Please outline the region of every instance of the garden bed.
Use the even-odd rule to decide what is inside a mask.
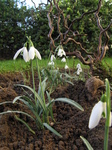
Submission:
[[[97,127],[91,130],[88,127],[88,123],[90,114],[93,107],[100,97],[101,95],[101,91],[97,91],[97,93],[94,98],[93,97],[90,101],[87,96],[87,92],[85,89],[85,82],[84,82],[80,80],[78,81],[74,81],[74,85],[66,84],[66,86],[59,86],[51,96],[51,98],[55,98],[64,97],[69,98],[75,101],[81,105],[84,109],[84,112],[83,112],[68,104],[60,102],[56,102],[53,106],[53,111],[55,122],[55,123],[51,122],[53,128],[59,132],[63,137],[61,138],[57,136],[52,133],[47,129],[42,130],[38,130],[33,122],[29,118],[22,115],[20,117],[25,119],[35,132],[35,134],[33,134],[21,123],[15,119],[13,114],[9,114],[0,116],[0,150],[87,150],[87,149],[80,137],[81,136],[85,137],[90,143],[94,149],[95,150],[103,150],[104,138],[105,123],[105,119],[102,119]],[[1,73],[0,78],[0,102],[8,101],[12,101],[17,95],[21,95],[23,91],[20,88],[13,86],[18,83],[23,84],[24,84],[22,75],[19,73],[9,73],[2,75]],[[15,104],[15,105],[8,104],[6,105],[0,106],[0,112],[8,110],[23,110],[27,109],[19,105]],[[109,133],[109,142],[108,150],[112,150],[112,128],[111,126]]]

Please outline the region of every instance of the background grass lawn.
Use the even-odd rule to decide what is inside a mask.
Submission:
[[[4,60],[0,61],[0,71],[1,73],[12,72],[25,71],[30,69],[30,62],[27,62],[27,63],[22,59],[19,59],[15,60]],[[82,68],[86,68],[89,66],[84,65],[77,59],[70,58],[69,60],[68,58],[66,64],[72,69],[77,67],[75,66],[79,63],[80,63]],[[106,68],[108,72],[111,68],[112,70],[112,58],[105,57],[107,58],[104,58],[102,62],[102,66]],[[51,60],[48,59],[43,59],[38,61],[39,63],[40,68],[43,68],[48,66],[48,62]],[[61,59],[57,59],[56,61],[55,59],[55,67],[62,68],[66,67],[65,66],[65,63],[61,62]],[[33,63],[36,68],[36,60],[33,60]]]

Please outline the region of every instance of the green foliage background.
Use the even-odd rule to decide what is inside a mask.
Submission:
[[[24,44],[26,40],[26,35],[31,36],[35,47],[39,50],[43,58],[44,57],[48,57],[49,51],[50,53],[49,47],[50,41],[48,37],[48,34],[50,30],[49,28],[47,14],[49,7],[49,5],[44,5],[35,9],[34,7],[30,8],[27,8],[25,4],[20,2],[19,0],[1,0],[0,3],[0,60],[5,59],[12,59],[16,51],[21,48]],[[96,20],[94,14],[92,14],[84,17],[83,18],[80,22],[74,22],[72,29],[72,30],[77,31],[81,34],[87,36],[81,36],[79,40],[78,38],[77,40],[82,43],[83,47],[89,50],[90,51],[97,50],[99,33],[100,33],[99,29],[98,29]],[[80,0],[76,1],[72,0],[60,0],[59,3],[60,8],[63,10],[66,19],[67,16],[68,18],[67,24],[70,25],[71,21],[76,18],[81,17],[81,15],[85,12],[89,11],[94,10],[96,9],[98,4],[98,0]],[[106,1],[108,2],[103,1],[103,5],[101,9],[99,14],[101,23],[104,29],[107,26],[112,18],[112,3],[111,6],[112,0]],[[73,43],[68,43],[65,47],[65,51],[72,51],[76,49],[80,49],[80,47],[79,47]],[[111,27],[108,32],[110,37],[109,44],[109,49],[108,55],[111,56],[112,54],[112,47],[111,49],[112,41],[112,27]],[[53,23],[54,27],[53,36],[55,39],[58,34],[57,32],[56,19]],[[63,27],[63,20],[61,20],[60,27],[62,32],[65,32],[65,29]],[[53,7],[53,14],[57,13],[55,7]],[[59,45],[59,41],[55,44]]]

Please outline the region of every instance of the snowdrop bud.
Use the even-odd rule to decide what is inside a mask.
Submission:
[[[92,110],[89,121],[89,128],[92,129],[98,125],[100,120],[102,116],[103,110],[103,102],[100,101],[96,104],[95,105]]]

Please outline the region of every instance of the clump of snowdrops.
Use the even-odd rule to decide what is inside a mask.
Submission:
[[[108,141],[109,131],[109,127],[111,127],[112,125],[112,117],[111,106],[110,91],[110,87],[108,79],[105,79],[105,83],[106,91],[103,95],[102,93],[101,100],[96,104],[95,105],[92,110],[89,121],[89,126],[88,124],[89,129],[93,129],[94,128],[99,124],[100,120],[102,117],[106,119],[105,126],[104,142],[104,150],[108,150]],[[81,136],[81,138],[84,142],[89,150],[93,150],[92,146],[90,144],[85,138]]]
[[[63,102],[70,104],[74,106],[80,110],[83,111],[83,109],[79,104],[72,100],[67,98],[61,98],[51,99],[50,95],[48,91],[45,90],[47,89],[46,78],[43,80],[42,80],[39,67],[38,60],[42,62],[41,58],[42,59],[40,54],[38,50],[34,47],[33,42],[32,42],[30,37],[27,37],[27,40],[28,39],[24,45],[24,47],[18,50],[14,56],[14,60],[18,57],[19,53],[23,55],[23,59],[27,62],[31,61],[31,66],[32,78],[33,88],[30,87],[30,86],[18,84],[18,85],[15,86],[19,86],[22,88],[26,89],[25,95],[22,95],[15,97],[13,101],[6,102],[0,103],[0,105],[8,103],[16,104],[15,103],[19,105],[23,105],[29,109],[32,113],[24,112],[25,111],[10,110],[0,113],[0,115],[6,114],[13,113],[15,114],[15,118],[25,125],[34,135],[35,133],[35,132],[26,121],[20,118],[17,114],[22,114],[29,117],[36,125],[38,129],[42,129],[46,127],[49,130],[58,136],[62,137],[57,131],[50,126],[50,124],[49,117],[50,119],[50,120],[54,121],[53,111],[52,106],[54,103],[58,101]],[[34,72],[33,61],[34,57],[36,60],[37,69],[39,81],[39,87],[37,92],[35,89],[35,83]],[[47,96],[47,101],[45,98],[45,93]]]
[[[82,71],[82,69],[80,63],[78,63],[76,67],[77,71],[75,72],[73,73],[75,74],[70,74],[69,66],[67,62],[66,52],[64,50],[62,46],[63,45],[59,45],[55,50],[55,52],[50,54],[50,61],[48,62],[48,66],[41,71],[43,79],[45,79],[46,77],[47,87],[50,93],[52,93],[55,89],[57,86],[62,85],[68,83],[73,85],[73,81],[75,80],[79,80],[79,79],[81,80],[85,78],[82,78],[82,74],[80,77],[80,75]],[[57,65],[56,60],[58,59],[62,64],[63,62],[65,71],[61,72]]]
[[[55,90],[57,86],[66,84],[67,83],[74,85],[72,81],[75,79],[75,76],[72,76],[66,72],[66,70],[70,69],[69,68],[66,62],[66,57],[65,59],[66,54],[62,47],[63,46],[58,46],[58,52],[56,53],[57,49],[55,51],[56,54],[51,54],[50,55],[50,61],[48,63],[47,67],[44,68],[41,72],[42,78],[43,80],[46,79],[47,86],[47,90],[48,90],[50,94]],[[60,71],[60,70],[57,65],[56,63],[57,55],[60,59],[61,58],[60,64],[61,63],[65,64],[65,68],[64,66],[65,71],[64,71]]]

